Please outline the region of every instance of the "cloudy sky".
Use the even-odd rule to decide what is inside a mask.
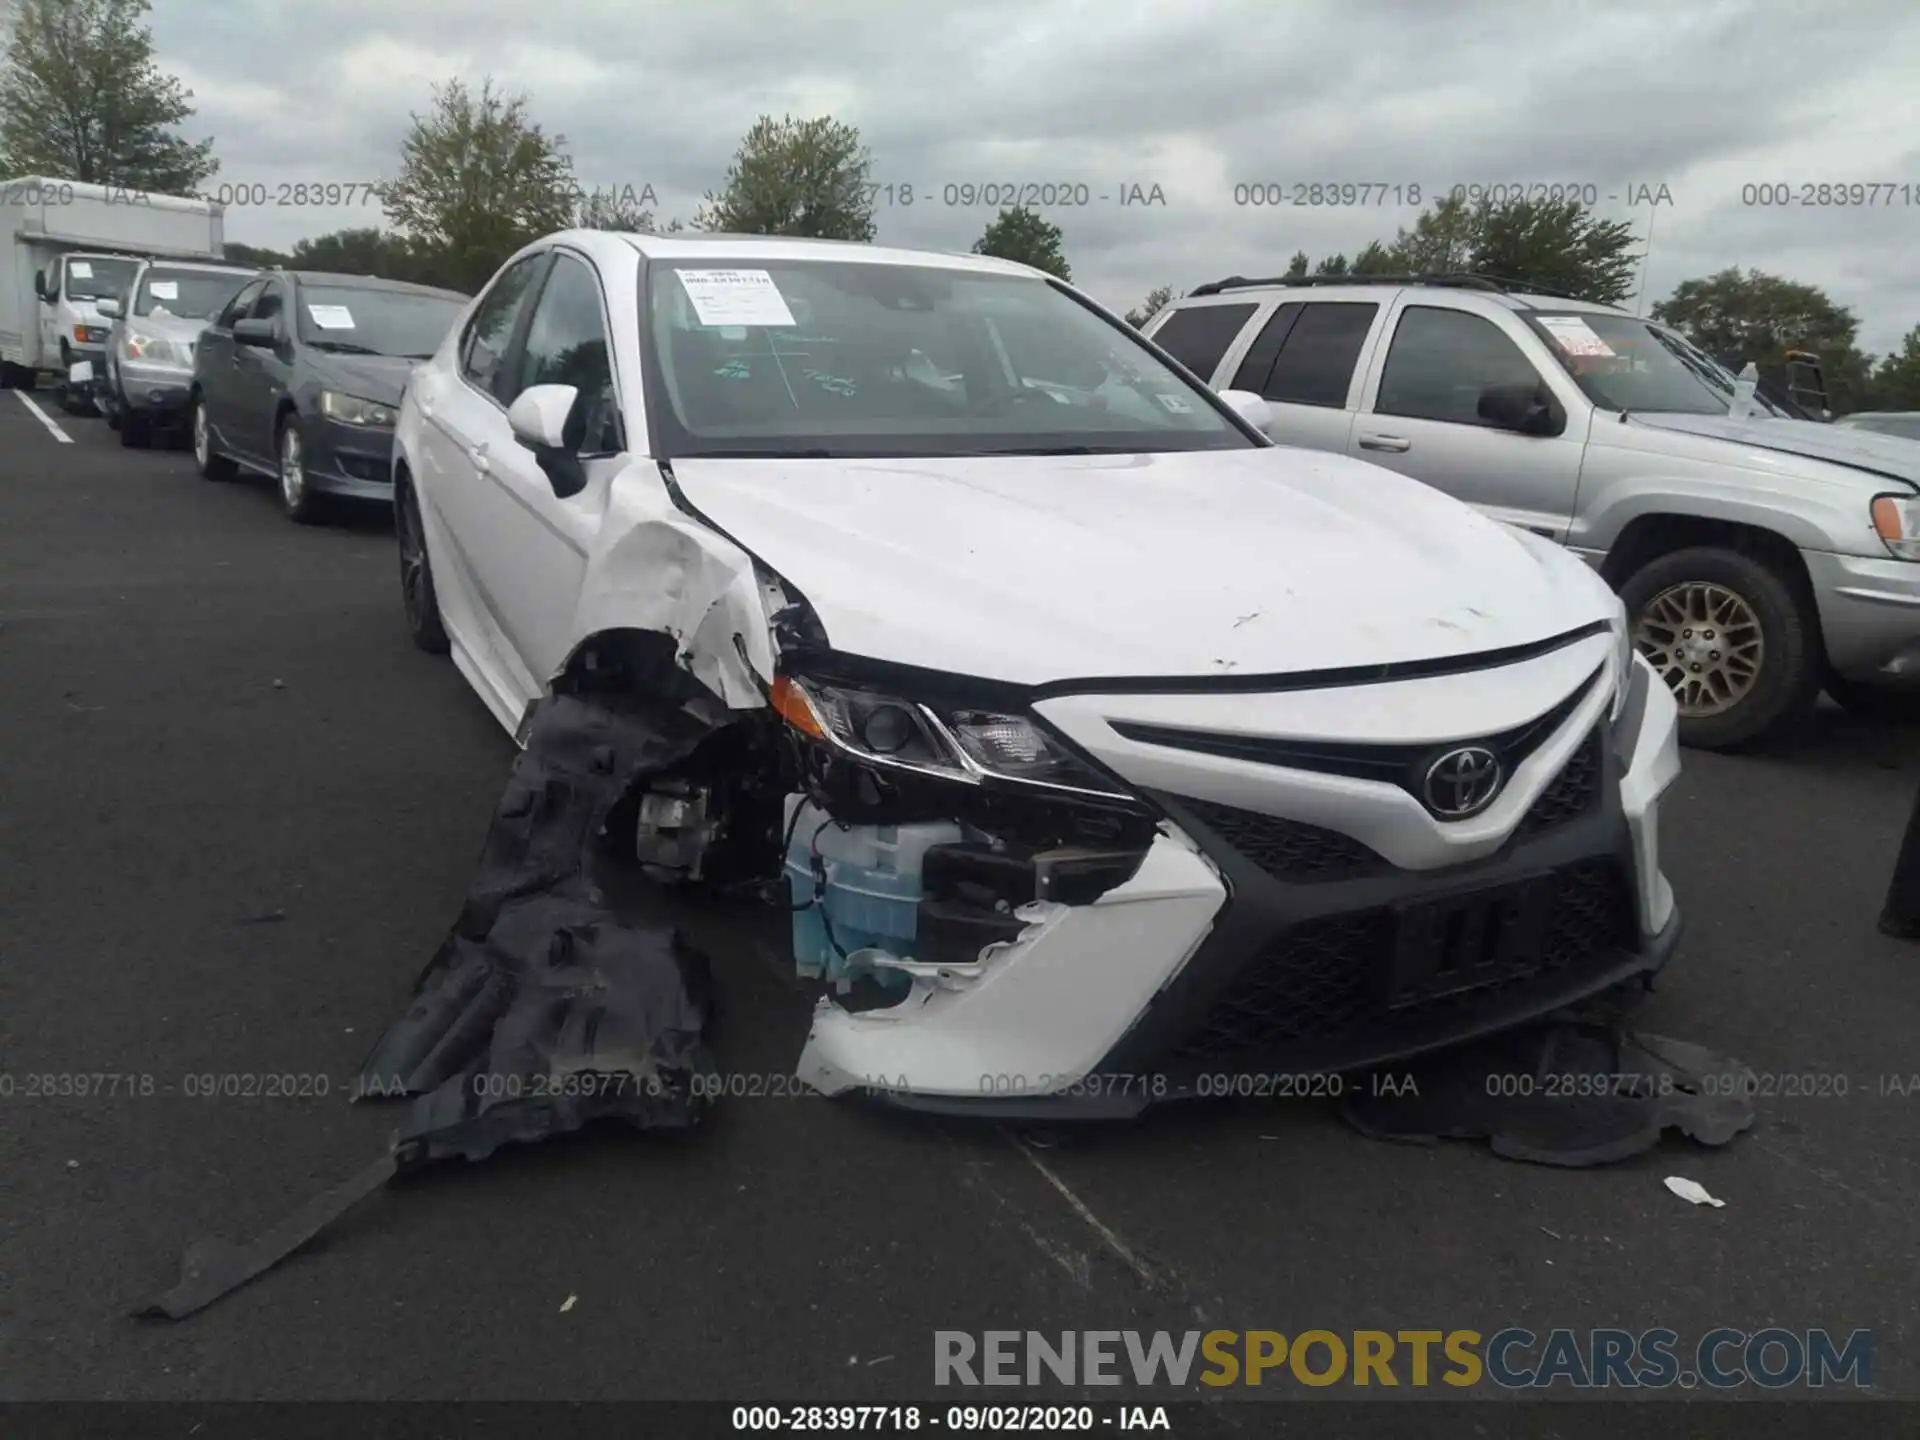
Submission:
[[[860,126],[880,183],[915,187],[912,207],[881,194],[879,240],[964,250],[994,212],[945,201],[948,185],[1053,184],[1090,203],[1054,209],[1077,281],[1106,303],[1125,309],[1155,286],[1282,270],[1292,251],[1350,251],[1415,219],[1409,187],[1528,183],[1591,187],[1602,212],[1653,230],[1644,291],[1650,305],[1681,280],[1737,263],[1821,285],[1861,316],[1864,347],[1882,352],[1920,320],[1920,10],[1911,0],[1828,0],[1814,8],[1762,0],[1609,3],[1404,0],[923,0],[335,0],[316,10],[272,0],[156,0],[151,18],[162,63],[195,91],[194,137],[213,135],[223,168],[213,183],[251,201],[229,207],[228,239],[283,248],[304,235],[381,222],[377,205],[327,209],[276,204],[280,184],[366,184],[390,177],[409,118],[449,76],[526,92],[536,120],[565,137],[583,186],[656,193],[661,215],[690,217],[758,113],[828,114]],[[1236,186],[1349,185],[1347,206],[1236,205]],[[1801,184],[1880,184],[1868,209],[1798,204]],[[1164,203],[1120,204],[1158,185]],[[1752,203],[1785,192],[1789,206]]]

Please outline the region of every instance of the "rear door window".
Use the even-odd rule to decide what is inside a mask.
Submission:
[[[1221,360],[1258,306],[1248,304],[1202,305],[1177,310],[1150,337],[1153,342],[1172,355],[1203,382],[1210,383]]]
[[[1377,302],[1319,302],[1305,304],[1288,332],[1260,394],[1272,402],[1336,408],[1345,408],[1353,374],[1378,312]]]

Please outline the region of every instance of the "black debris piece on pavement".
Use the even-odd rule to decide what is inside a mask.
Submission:
[[[1756,1078],[1747,1065],[1688,1042],[1632,1031],[1617,1024],[1557,1020],[1425,1057],[1348,1083],[1340,1113],[1357,1131],[1377,1139],[1424,1143],[1447,1139],[1487,1139],[1498,1156],[1550,1165],[1580,1167],[1613,1163],[1652,1149],[1670,1129],[1708,1146],[1722,1146],[1753,1125]]]
[[[502,1145],[535,1142],[608,1118],[639,1128],[683,1128],[697,1123],[706,1105],[698,1079],[714,1071],[706,1041],[713,996],[706,960],[669,921],[609,904],[595,873],[622,837],[603,835],[609,815],[638,780],[682,761],[712,732],[710,724],[668,704],[639,709],[562,694],[541,703],[512,771],[459,919],[415,984],[413,1001],[373,1047],[355,1085],[355,1099],[412,1097],[386,1156],[353,1179],[319,1196],[247,1247],[204,1240],[187,1251],[179,1285],[136,1313],[178,1319],[198,1311],[284,1259],[392,1178],[445,1158],[483,1159]]]

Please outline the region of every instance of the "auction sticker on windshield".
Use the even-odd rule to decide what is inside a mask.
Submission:
[[[741,326],[792,327],[797,323],[771,275],[765,270],[682,270],[676,273],[703,327]]]
[[[1192,408],[1185,399],[1176,394],[1162,393],[1157,393],[1155,397],[1159,404],[1169,412],[1175,414],[1192,414]]]
[[[153,298],[161,300],[173,300],[178,298],[178,283],[173,281],[152,281],[149,286],[150,293]]]
[[[93,274],[90,263],[83,261],[71,261],[68,268],[70,277],[77,278],[92,278]]]
[[[311,305],[307,307],[312,322],[321,329],[342,330],[355,328],[353,317],[347,307],[338,305]]]
[[[1611,357],[1617,353],[1580,318],[1568,316],[1540,316],[1538,321],[1565,353],[1572,355]]]

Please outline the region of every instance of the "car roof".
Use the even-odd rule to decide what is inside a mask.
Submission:
[[[1311,291],[1315,300],[1330,301],[1376,298],[1380,289],[1421,289],[1473,294],[1484,300],[1516,312],[1539,310],[1610,315],[1632,318],[1631,312],[1621,307],[1580,300],[1539,289],[1512,285],[1489,276],[1466,274],[1433,274],[1427,275],[1326,276],[1250,278],[1235,276],[1196,287],[1166,308],[1270,298],[1277,295]]]
[[[461,292],[443,288],[361,274],[338,273],[276,267],[263,273],[288,275],[299,283],[338,288],[431,295],[464,301],[472,297]]]
[[[1043,275],[1037,269],[1012,261],[986,256],[878,245],[866,242],[715,232],[674,233],[669,235],[611,232],[644,256],[671,261],[697,260],[706,257],[730,260],[845,262],[917,266],[1027,277]],[[566,238],[576,243],[581,235],[609,232],[566,232]]]

